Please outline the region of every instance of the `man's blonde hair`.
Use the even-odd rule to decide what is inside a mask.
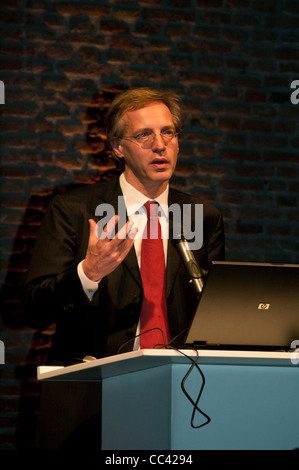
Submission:
[[[116,96],[108,110],[106,124],[107,122],[107,139],[109,143],[114,139],[121,139],[124,134],[124,127],[121,122],[121,119],[125,112],[140,109],[156,102],[162,102],[168,107],[172,116],[176,132],[180,135],[182,127],[182,121],[179,96],[171,91],[158,90],[144,87],[127,90]]]

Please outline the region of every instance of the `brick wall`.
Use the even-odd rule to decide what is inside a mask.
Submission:
[[[0,0],[1,44],[1,79],[5,85],[5,104],[0,105],[2,165],[1,170],[2,198],[1,221],[1,297],[2,301],[1,340],[5,342],[6,364],[1,367],[0,389],[1,449],[32,446],[39,399],[39,388],[35,378],[37,364],[44,362],[52,331],[32,332],[21,322],[19,297],[37,230],[46,205],[53,192],[74,185],[110,178],[116,171],[103,140],[103,115],[115,92],[131,86],[147,85],[175,89],[183,98],[184,130],[180,157],[173,183],[178,188],[201,195],[202,199],[218,206],[224,215],[227,241],[227,259],[238,260],[299,263],[299,137],[299,106],[290,102],[292,80],[299,80],[299,1],[289,0],[146,0],[140,1],[78,0]]]

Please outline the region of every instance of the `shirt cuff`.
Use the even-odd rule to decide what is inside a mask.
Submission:
[[[98,289],[99,281],[100,283],[101,279],[98,281],[93,281],[88,278],[85,274],[83,268],[83,263],[84,259],[78,264],[77,268],[77,272],[83,289],[89,300],[91,300],[93,296]]]

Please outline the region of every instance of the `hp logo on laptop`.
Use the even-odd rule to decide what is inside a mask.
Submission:
[[[261,310],[269,310],[270,306],[270,304],[265,303],[261,303],[258,305],[258,309]]]

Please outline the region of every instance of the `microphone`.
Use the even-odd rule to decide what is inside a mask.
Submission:
[[[186,271],[190,278],[189,282],[193,285],[197,298],[201,294],[204,286],[204,281],[203,279],[207,272],[200,268],[200,267],[196,261],[192,252],[189,247],[187,240],[182,235],[181,239],[173,239],[173,244],[177,251],[186,270]]]

